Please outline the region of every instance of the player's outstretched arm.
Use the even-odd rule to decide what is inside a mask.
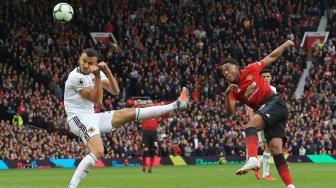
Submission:
[[[238,86],[234,84],[230,84],[226,90],[225,93],[225,111],[228,116],[230,116],[234,114],[236,109],[236,101],[231,99],[230,100],[230,96],[231,92],[232,92],[236,89],[237,89]]]
[[[283,53],[287,48],[294,47],[295,45],[293,41],[289,40],[287,40],[287,41],[277,48],[266,57],[263,59],[265,66],[269,66],[272,62],[276,61]]]
[[[92,87],[87,87],[83,88],[80,92],[80,95],[84,98],[94,103],[95,104],[102,104],[103,92],[103,90],[100,75],[100,69],[96,66],[95,66],[91,69],[91,73],[95,75],[95,79],[94,80],[95,84],[94,88]]]
[[[120,92],[120,91],[116,78],[115,78],[105,62],[101,62],[96,65],[100,68],[100,70],[106,75],[108,79],[103,80],[102,83],[103,88],[110,92],[110,93],[114,95],[118,95]]]

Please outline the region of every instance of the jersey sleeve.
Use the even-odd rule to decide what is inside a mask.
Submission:
[[[262,59],[261,61],[249,64],[246,68],[249,69],[253,70],[251,71],[261,72],[261,71],[265,66],[264,62]]]
[[[100,75],[101,81],[106,80],[104,79],[108,79],[106,75],[101,71],[100,70]]]
[[[272,86],[270,86],[272,90],[275,94],[277,94],[277,90],[276,87]]]
[[[83,88],[88,87],[90,86],[89,82],[86,77],[85,77],[82,75],[75,75],[77,76],[73,76],[71,79],[71,81],[72,89],[73,87],[76,92],[80,92]]]
[[[236,101],[237,99],[236,95],[234,94],[236,93],[231,92],[229,96],[230,101]]]

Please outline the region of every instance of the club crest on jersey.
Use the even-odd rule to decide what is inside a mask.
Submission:
[[[253,75],[252,74],[248,74],[246,77],[246,81],[247,79],[248,81],[253,79]]]
[[[92,127],[91,126],[88,130],[89,133],[93,133],[95,130],[96,129]]]
[[[82,85],[84,84],[84,79],[83,78],[79,78],[79,84]]]

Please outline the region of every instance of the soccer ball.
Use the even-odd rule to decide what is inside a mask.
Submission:
[[[54,19],[58,22],[65,23],[71,21],[71,20],[73,17],[74,13],[73,9],[69,4],[65,3],[60,3],[56,5],[53,10],[53,15]]]

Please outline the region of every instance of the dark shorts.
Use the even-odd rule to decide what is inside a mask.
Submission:
[[[150,151],[150,149],[155,149],[157,146],[158,137],[157,136],[157,132],[155,131],[144,131],[143,134],[143,147],[147,147]]]
[[[266,102],[260,106],[258,110],[254,113],[261,115],[263,119],[266,123],[266,127],[264,130],[266,141],[268,143],[270,142],[272,138],[278,137],[279,138],[283,138],[283,143],[285,144],[287,140],[285,133],[285,128],[289,113],[287,103],[277,95],[272,95]]]

